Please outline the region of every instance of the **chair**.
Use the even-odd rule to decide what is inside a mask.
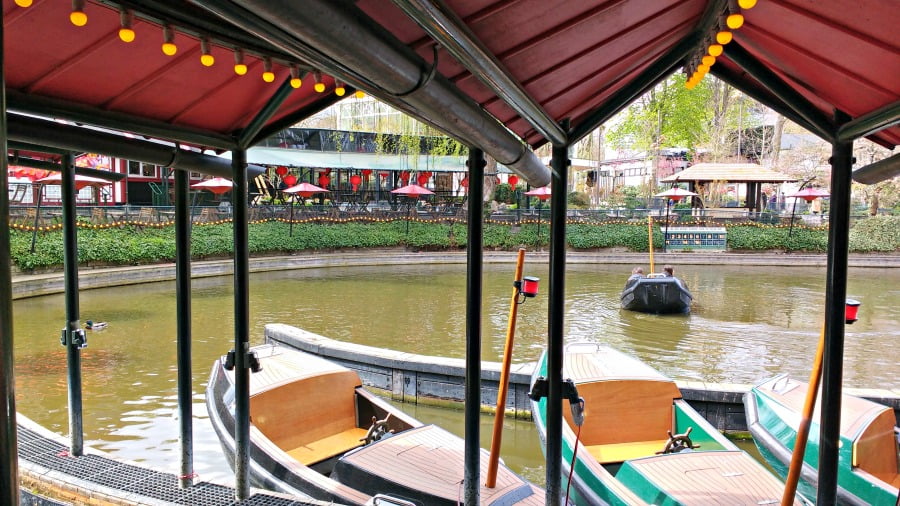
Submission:
[[[99,207],[92,208],[91,221],[94,224],[106,224],[107,222],[106,210]]]

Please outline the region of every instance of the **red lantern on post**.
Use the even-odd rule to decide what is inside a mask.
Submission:
[[[400,178],[403,183],[403,185],[407,185],[411,175],[409,171],[402,171],[400,175]]]
[[[279,176],[283,176],[282,177],[288,173],[288,171],[287,167],[283,166],[279,166],[275,169],[275,173]]]
[[[429,177],[427,173],[420,173],[417,178],[417,181],[420,186],[423,186],[427,184]]]
[[[362,180],[361,176],[357,175],[352,175],[349,179],[350,182],[352,187],[352,191],[357,191],[359,186],[360,185]]]
[[[469,185],[469,181],[467,176],[460,181],[460,186],[467,189]]]
[[[293,186],[295,185],[297,181],[297,177],[292,174],[288,174],[288,175],[283,176],[283,182],[289,187]]]
[[[508,179],[508,184],[512,186],[512,187],[516,187],[518,183],[519,179],[517,175],[510,175]]]
[[[330,182],[330,179],[326,171],[326,173],[321,174],[318,179],[319,186],[324,187],[322,188],[327,188]]]

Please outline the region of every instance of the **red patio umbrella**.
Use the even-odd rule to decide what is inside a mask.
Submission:
[[[51,171],[37,168],[17,166],[8,166],[8,174],[13,177],[20,178],[26,178],[33,182],[34,181],[46,177],[51,174]]]
[[[108,185],[112,183],[111,181],[94,177],[75,174],[74,178],[76,191],[79,191],[84,188],[90,186],[98,187],[102,185]],[[36,180],[33,182],[47,185],[61,185],[62,179],[62,174],[59,172],[55,172],[48,176]]]
[[[406,232],[408,235],[409,223],[409,216],[412,204],[412,200],[418,199],[418,197],[425,195],[433,195],[433,192],[421,186],[415,184],[411,184],[391,190],[391,193],[405,195],[410,199],[407,206],[407,221]]]
[[[524,193],[524,195],[535,196],[541,200],[541,201],[545,201],[551,197],[551,187],[547,186],[536,188]]]
[[[811,202],[816,199],[822,197],[828,197],[831,195],[826,190],[819,188],[811,187],[807,187],[793,194],[787,195],[787,197],[803,198],[807,203]]]
[[[316,193],[322,193],[329,192],[329,190],[309,183],[303,182],[282,191],[285,193],[295,193],[300,195],[301,197],[306,198],[310,197]],[[292,236],[293,220],[293,204],[290,207],[290,221],[289,236]]]
[[[196,183],[190,186],[192,188],[196,188],[208,190],[215,194],[223,194],[233,189],[233,181],[219,177],[215,177],[213,178]]]
[[[666,227],[664,235],[664,252],[667,251],[667,236],[669,220],[669,202],[672,201],[678,202],[683,198],[690,196],[697,196],[698,194],[681,188],[676,186],[674,186],[670,189],[655,195],[657,197],[666,197]]]

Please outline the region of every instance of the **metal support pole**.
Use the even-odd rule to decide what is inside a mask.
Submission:
[[[176,261],[177,359],[177,382],[179,421],[180,425],[181,464],[179,482],[181,488],[190,487],[193,483],[193,458],[192,405],[193,401],[191,347],[192,336],[191,319],[191,214],[189,206],[189,174],[185,171],[176,171],[175,176]]]
[[[547,361],[548,395],[546,421],[546,505],[551,506],[559,506],[561,499],[562,428],[563,418],[562,374],[564,346],[565,276],[566,252],[566,189],[568,168],[570,161],[568,157],[569,145],[552,147],[551,169],[553,196],[551,200],[551,222],[550,229],[548,343]],[[568,122],[563,122],[563,129],[569,131]]]
[[[481,396],[481,346],[482,342],[481,325],[483,245],[483,206],[485,158],[482,149],[470,147],[467,164],[469,176],[468,236],[467,255],[466,322],[465,424],[464,473],[464,504],[480,505],[480,418]]]
[[[74,178],[74,157],[70,152],[62,156],[61,186],[63,213],[64,273],[66,324],[64,331],[64,344],[67,349],[67,360],[70,452],[74,456],[81,456],[83,452],[83,424],[81,362],[80,351],[83,345],[77,333],[82,331],[80,326],[76,214],[76,192]]]
[[[13,345],[13,327],[9,214],[9,193],[4,190],[0,195],[0,504],[19,505],[17,434]],[[0,146],[5,154],[7,149],[5,72],[3,42],[3,15],[0,11]],[[2,156],[0,160],[0,188],[8,188],[8,157]]]
[[[825,314],[825,346],[824,350],[821,413],[825,413],[820,422],[820,438],[817,503],[823,505],[836,503],[838,456],[840,437],[840,421],[842,386],[842,370],[845,322],[846,287],[848,272],[848,252],[852,159],[852,141],[835,142],[832,146],[831,167],[831,190],[829,214],[829,244],[827,262]],[[835,113],[835,123],[839,125],[846,123],[851,118],[840,112]]]
[[[232,154],[232,164],[234,188],[233,192],[234,280],[234,341],[235,363],[234,373],[235,395],[235,497],[238,501],[246,500],[249,495],[249,434],[250,430],[249,411],[249,371],[247,358],[249,350],[249,248],[248,243],[246,149],[235,149]]]

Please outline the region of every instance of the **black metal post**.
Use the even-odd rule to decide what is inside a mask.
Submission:
[[[848,274],[848,252],[852,159],[852,141],[833,142],[831,161],[831,201],[829,209],[829,243],[827,263],[825,315],[825,339],[823,367],[821,413],[828,415],[821,417],[817,503],[822,505],[835,504],[837,489],[838,456],[840,437],[840,421],[842,386],[842,371],[845,325],[846,286]],[[838,111],[835,115],[835,123],[839,125],[847,122],[850,117]]]
[[[566,194],[567,174],[570,161],[568,157],[569,145],[552,147],[551,169],[553,196],[551,200],[551,221],[550,230],[548,342],[547,362],[548,396],[546,420],[546,505],[551,506],[559,506],[561,499],[562,430],[563,416],[562,374],[564,347],[565,279],[566,253],[566,211],[567,203]],[[563,130],[569,130],[568,122],[563,122]]]
[[[64,330],[64,344],[67,349],[67,361],[70,447],[70,453],[75,456],[83,455],[83,423],[81,361],[80,352],[82,345],[78,333],[82,331],[80,326],[76,214],[75,200],[76,194],[74,175],[74,157],[70,152],[62,156],[61,188],[63,211],[64,275],[66,319],[66,326]]]
[[[481,149],[470,147],[467,164],[469,173],[469,192],[466,301],[466,348],[465,401],[464,499],[463,504],[480,505],[480,418],[481,396],[481,326],[483,243],[483,210],[484,170],[485,166],[484,153]]]
[[[39,226],[40,220],[41,207],[43,191],[43,184],[38,184],[37,200],[36,204],[35,217],[33,223],[33,229],[30,252],[34,253],[36,245],[36,238]]]
[[[247,356],[249,349],[249,262],[247,192],[246,153],[245,149],[235,149],[232,154],[232,167],[234,187],[233,193],[234,279],[234,343],[235,361],[234,374],[235,396],[235,496],[238,501],[246,499],[249,495],[249,434],[250,430],[249,411],[249,372]]]
[[[4,189],[0,194],[0,433],[0,500],[0,504],[19,505],[17,432],[15,393],[13,325],[11,275],[10,231],[9,226],[9,194],[5,190],[8,186],[8,156],[0,156],[0,188]],[[0,10],[0,143],[3,153],[7,152],[5,72],[3,40],[3,14]]]
[[[664,238],[663,251],[665,254],[667,251],[667,242],[669,222],[669,215],[670,199],[666,196],[666,214]]]
[[[193,484],[193,455],[192,404],[193,403],[191,345],[192,338],[191,313],[191,212],[189,206],[189,172],[179,170],[175,172],[176,267],[177,353],[177,382],[179,421],[180,426],[181,464],[179,483],[180,488],[187,488]]]

